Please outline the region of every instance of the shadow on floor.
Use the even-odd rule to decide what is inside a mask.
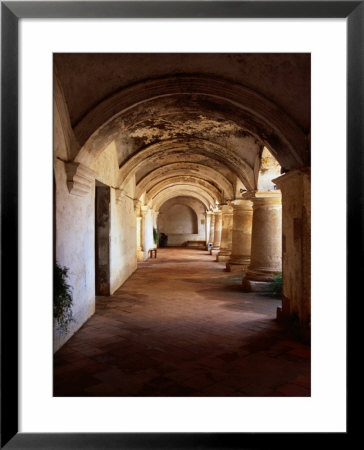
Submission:
[[[163,258],[150,260],[151,264],[142,263],[138,269],[113,296],[97,298],[96,313],[54,356],[54,396],[61,396],[225,396],[310,396],[310,347],[295,340],[285,331],[279,327],[275,319],[276,308],[281,304],[280,300],[263,294],[245,293],[241,291],[241,277],[223,270],[223,264],[217,264],[207,252],[187,249],[163,249]]]

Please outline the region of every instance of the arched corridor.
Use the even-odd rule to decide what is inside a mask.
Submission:
[[[54,298],[62,305],[53,309],[65,315],[54,316],[55,395],[299,395],[309,395],[309,347],[311,327],[310,242],[310,54],[159,54],[54,54],[54,91],[55,267],[63,278],[63,295]],[[279,285],[279,296],[272,298],[272,282]]]
[[[310,354],[309,347],[298,342],[278,326],[275,320],[276,309],[281,303],[278,298],[266,293],[241,293],[241,275],[223,271],[224,263],[218,263],[206,250],[170,248],[158,250],[158,257],[142,263],[134,274],[110,297],[98,297],[96,307],[96,313],[66,345],[55,354],[54,394],[62,396],[310,396]]]

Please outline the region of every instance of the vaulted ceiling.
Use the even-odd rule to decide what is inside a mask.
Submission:
[[[93,163],[110,143],[115,143],[119,168],[118,185],[122,186],[135,176],[137,198],[144,196],[159,206],[173,196],[188,195],[197,197],[205,204],[233,199],[239,186],[249,190],[257,189],[263,148],[267,147],[282,166],[288,169],[310,164],[310,54],[54,54],[55,73],[62,90],[76,144],[74,159],[92,168]]]

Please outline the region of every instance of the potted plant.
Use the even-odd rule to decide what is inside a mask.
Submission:
[[[72,305],[73,301],[72,294],[72,289],[67,280],[69,268],[60,266],[57,262],[54,264],[53,283],[53,315],[58,327],[63,333],[67,332],[71,322],[74,321],[72,313]]]
[[[271,287],[272,293],[276,296],[281,296],[282,292],[282,273],[279,273],[275,275],[274,279],[271,283]]]
[[[157,228],[153,227],[153,238],[155,246],[156,247],[157,247],[159,236],[159,234]]]

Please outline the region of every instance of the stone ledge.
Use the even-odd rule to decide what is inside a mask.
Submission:
[[[94,186],[94,182],[96,177],[96,172],[92,170],[80,163],[74,162],[65,163],[65,167],[67,176],[67,183],[68,189],[70,194],[78,196],[86,196],[91,192],[91,188]]]

